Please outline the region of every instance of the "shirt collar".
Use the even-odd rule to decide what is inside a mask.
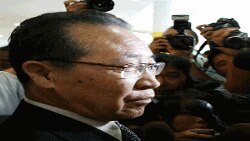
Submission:
[[[63,109],[49,105],[35,101],[32,100],[27,98],[28,97],[24,97],[24,101],[32,105],[48,110],[56,113],[73,119],[83,123],[87,124],[96,128],[102,131],[107,133],[112,136],[118,139],[118,140],[122,140],[122,138],[121,131],[119,127],[115,122],[116,121],[102,122],[98,121],[85,117],[73,112]]]

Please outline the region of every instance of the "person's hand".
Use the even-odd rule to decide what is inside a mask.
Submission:
[[[75,11],[81,11],[87,9],[87,4],[85,2],[81,2],[74,0],[66,0],[68,1],[64,1],[64,3],[65,7],[68,12]]]
[[[219,46],[223,46],[223,41],[224,43],[225,38],[229,37],[233,31],[240,30],[237,28],[223,28],[216,30],[213,29],[215,28],[208,25],[204,24],[202,25],[200,25],[196,27],[197,29],[201,31],[201,33],[200,34],[209,42],[213,41],[215,44]]]
[[[237,49],[229,48],[219,47],[215,49],[218,50],[223,53],[230,56],[235,56],[239,53],[245,49]]]
[[[171,46],[169,42],[162,36],[163,37],[155,37],[149,46],[152,52],[154,53],[165,52],[169,52],[168,49],[169,46]]]
[[[187,49],[175,49],[175,48],[171,46],[170,42],[163,37],[155,37],[151,44],[149,46],[153,53],[157,53],[164,52],[171,54],[185,57],[189,59],[193,48],[191,46]]]
[[[202,141],[206,140],[206,141],[211,139],[218,135],[218,134],[215,133],[213,129],[191,129],[189,130],[188,130],[180,132],[175,132],[176,141]]]

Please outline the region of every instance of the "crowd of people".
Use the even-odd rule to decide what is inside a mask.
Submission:
[[[126,21],[106,12],[88,8],[87,3],[71,0],[64,1],[66,12],[46,13],[23,21],[12,33],[8,45],[3,49],[9,53],[1,69],[0,74],[0,129],[2,138],[8,140],[24,140],[35,141],[42,140],[65,141],[69,140],[100,141],[151,141],[155,140],[180,141],[226,141],[237,140],[246,141],[250,140],[250,71],[249,67],[250,43],[250,38],[246,36],[237,36],[237,42],[229,42],[235,37],[236,33],[242,33],[237,22],[236,26],[231,26],[218,28],[211,24],[204,24],[197,27],[210,49],[206,53],[207,60],[206,65],[214,69],[218,76],[223,77],[225,81],[218,80],[204,72],[195,62],[196,56],[193,51],[199,40],[197,34],[190,28],[184,29],[181,38],[190,39],[191,44],[182,44],[178,48],[174,45],[171,39],[180,34],[174,25],[167,29],[161,37],[155,37],[149,46],[134,34],[130,26]]]

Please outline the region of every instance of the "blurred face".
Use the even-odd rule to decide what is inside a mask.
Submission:
[[[232,49],[228,48],[219,48],[219,49],[222,53],[219,54],[214,57],[213,60],[214,65],[217,72],[226,78],[225,87],[228,91],[236,93],[249,93],[250,91],[250,72],[248,71],[242,70],[234,66],[233,61],[234,56],[238,53],[239,53],[239,50]]]
[[[229,91],[235,93],[249,93],[250,91],[250,71],[242,70],[234,66],[232,62],[228,68],[228,74],[226,78],[225,88]]]
[[[125,79],[121,78],[121,68],[116,68],[112,67],[81,64],[76,64],[75,68],[69,71],[62,71],[58,72],[58,78],[56,86],[56,90],[62,97],[68,110],[72,111],[81,115],[94,119],[107,121],[130,118],[134,118],[143,114],[145,106],[149,103],[154,96],[153,88],[159,87],[159,83],[153,74],[149,74],[147,70],[140,78],[131,78]],[[129,31],[120,27],[95,25],[75,25],[68,29],[73,38],[79,43],[83,42],[88,44],[89,54],[79,59],[78,61],[101,63],[119,66],[123,66],[127,64],[151,63],[155,63],[152,57],[152,53],[145,43],[140,40]]]
[[[214,67],[217,73],[221,75],[226,78],[226,76],[228,73],[229,67],[231,63],[232,65],[233,57],[233,56],[223,53],[221,53],[217,54],[216,56],[214,56],[212,61],[214,65]]]
[[[165,94],[167,90],[168,92],[176,90],[181,89],[185,86],[186,80],[187,79],[185,74],[181,71],[172,66],[168,65],[167,65],[162,72],[162,73],[157,76],[157,80],[160,82],[161,86],[155,89],[156,94]],[[171,93],[166,93],[169,94]]]

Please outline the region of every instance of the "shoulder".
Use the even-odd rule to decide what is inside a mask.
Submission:
[[[0,77],[1,79],[0,83],[11,82],[15,81],[13,82],[19,82],[19,81],[16,75],[13,74],[5,71],[0,71]]]

